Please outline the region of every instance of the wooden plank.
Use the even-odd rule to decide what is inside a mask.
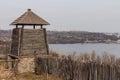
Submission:
[[[44,46],[23,46],[22,49],[27,49],[29,50],[33,49],[37,49],[41,50],[42,49],[46,49],[46,47]]]
[[[38,43],[36,44],[28,43],[30,44],[23,44],[23,48],[27,46],[30,47],[38,47],[42,45]]]
[[[30,34],[34,34],[42,32],[39,30],[29,30],[31,31],[27,30],[27,32],[25,29],[23,33]]]
[[[42,34],[43,36],[43,31],[39,32],[37,32],[31,33],[25,33],[24,31],[24,35],[38,35]]]
[[[23,38],[23,42],[25,39],[25,41],[34,40],[32,41],[37,41],[44,40],[44,38],[34,37],[30,37],[32,38]]]
[[[27,35],[25,34],[24,33],[23,38],[28,38],[37,37],[41,38],[42,36],[44,39],[44,35],[40,34],[34,35]]]
[[[24,43],[22,43],[23,45],[28,44],[44,44],[44,41],[34,41],[30,40],[32,41],[24,41]]]
[[[24,32],[29,32],[30,34],[33,30],[35,32],[43,31],[43,29],[24,29]]]

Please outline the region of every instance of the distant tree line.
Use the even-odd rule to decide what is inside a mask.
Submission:
[[[104,33],[91,32],[81,31],[47,31],[47,35],[48,41],[50,44],[59,44],[74,43],[106,43],[107,41],[111,42],[115,42],[119,40],[120,38],[120,37],[119,37],[116,35],[108,35]],[[8,42],[11,41],[12,31],[13,30],[0,30],[0,44],[4,42]]]
[[[48,39],[49,43],[55,43],[53,44],[62,43],[84,43],[89,42],[87,43],[92,42],[104,43],[108,40],[110,40],[112,43],[112,41],[116,41],[120,38],[115,35],[107,35],[104,33],[99,33],[91,32],[77,31],[49,31],[47,32],[48,34]]]

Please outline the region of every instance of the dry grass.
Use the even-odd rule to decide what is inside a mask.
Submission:
[[[29,73],[31,72],[27,73],[18,74],[17,79],[18,80],[63,80],[61,79],[56,76],[52,75],[48,75],[48,79],[47,79],[45,74],[40,75],[36,75],[33,73]]]
[[[14,71],[7,69],[7,64],[5,63],[8,63],[4,60],[1,60],[0,63],[0,80],[9,80],[15,76]]]

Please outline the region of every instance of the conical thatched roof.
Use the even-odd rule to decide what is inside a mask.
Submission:
[[[28,11],[26,12],[21,16],[13,22],[12,21],[11,25],[49,25],[49,23],[37,15],[30,10],[32,9],[28,9]]]

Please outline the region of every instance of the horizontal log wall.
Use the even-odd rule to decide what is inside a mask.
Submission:
[[[12,40],[13,38],[12,43],[12,51],[11,49],[13,55],[14,54],[19,55],[19,52],[21,56],[31,55],[36,54],[47,54],[47,48],[46,43],[47,45],[45,38],[46,37],[45,34],[45,29],[24,29],[18,28],[20,29],[14,29],[13,31],[13,35]]]

